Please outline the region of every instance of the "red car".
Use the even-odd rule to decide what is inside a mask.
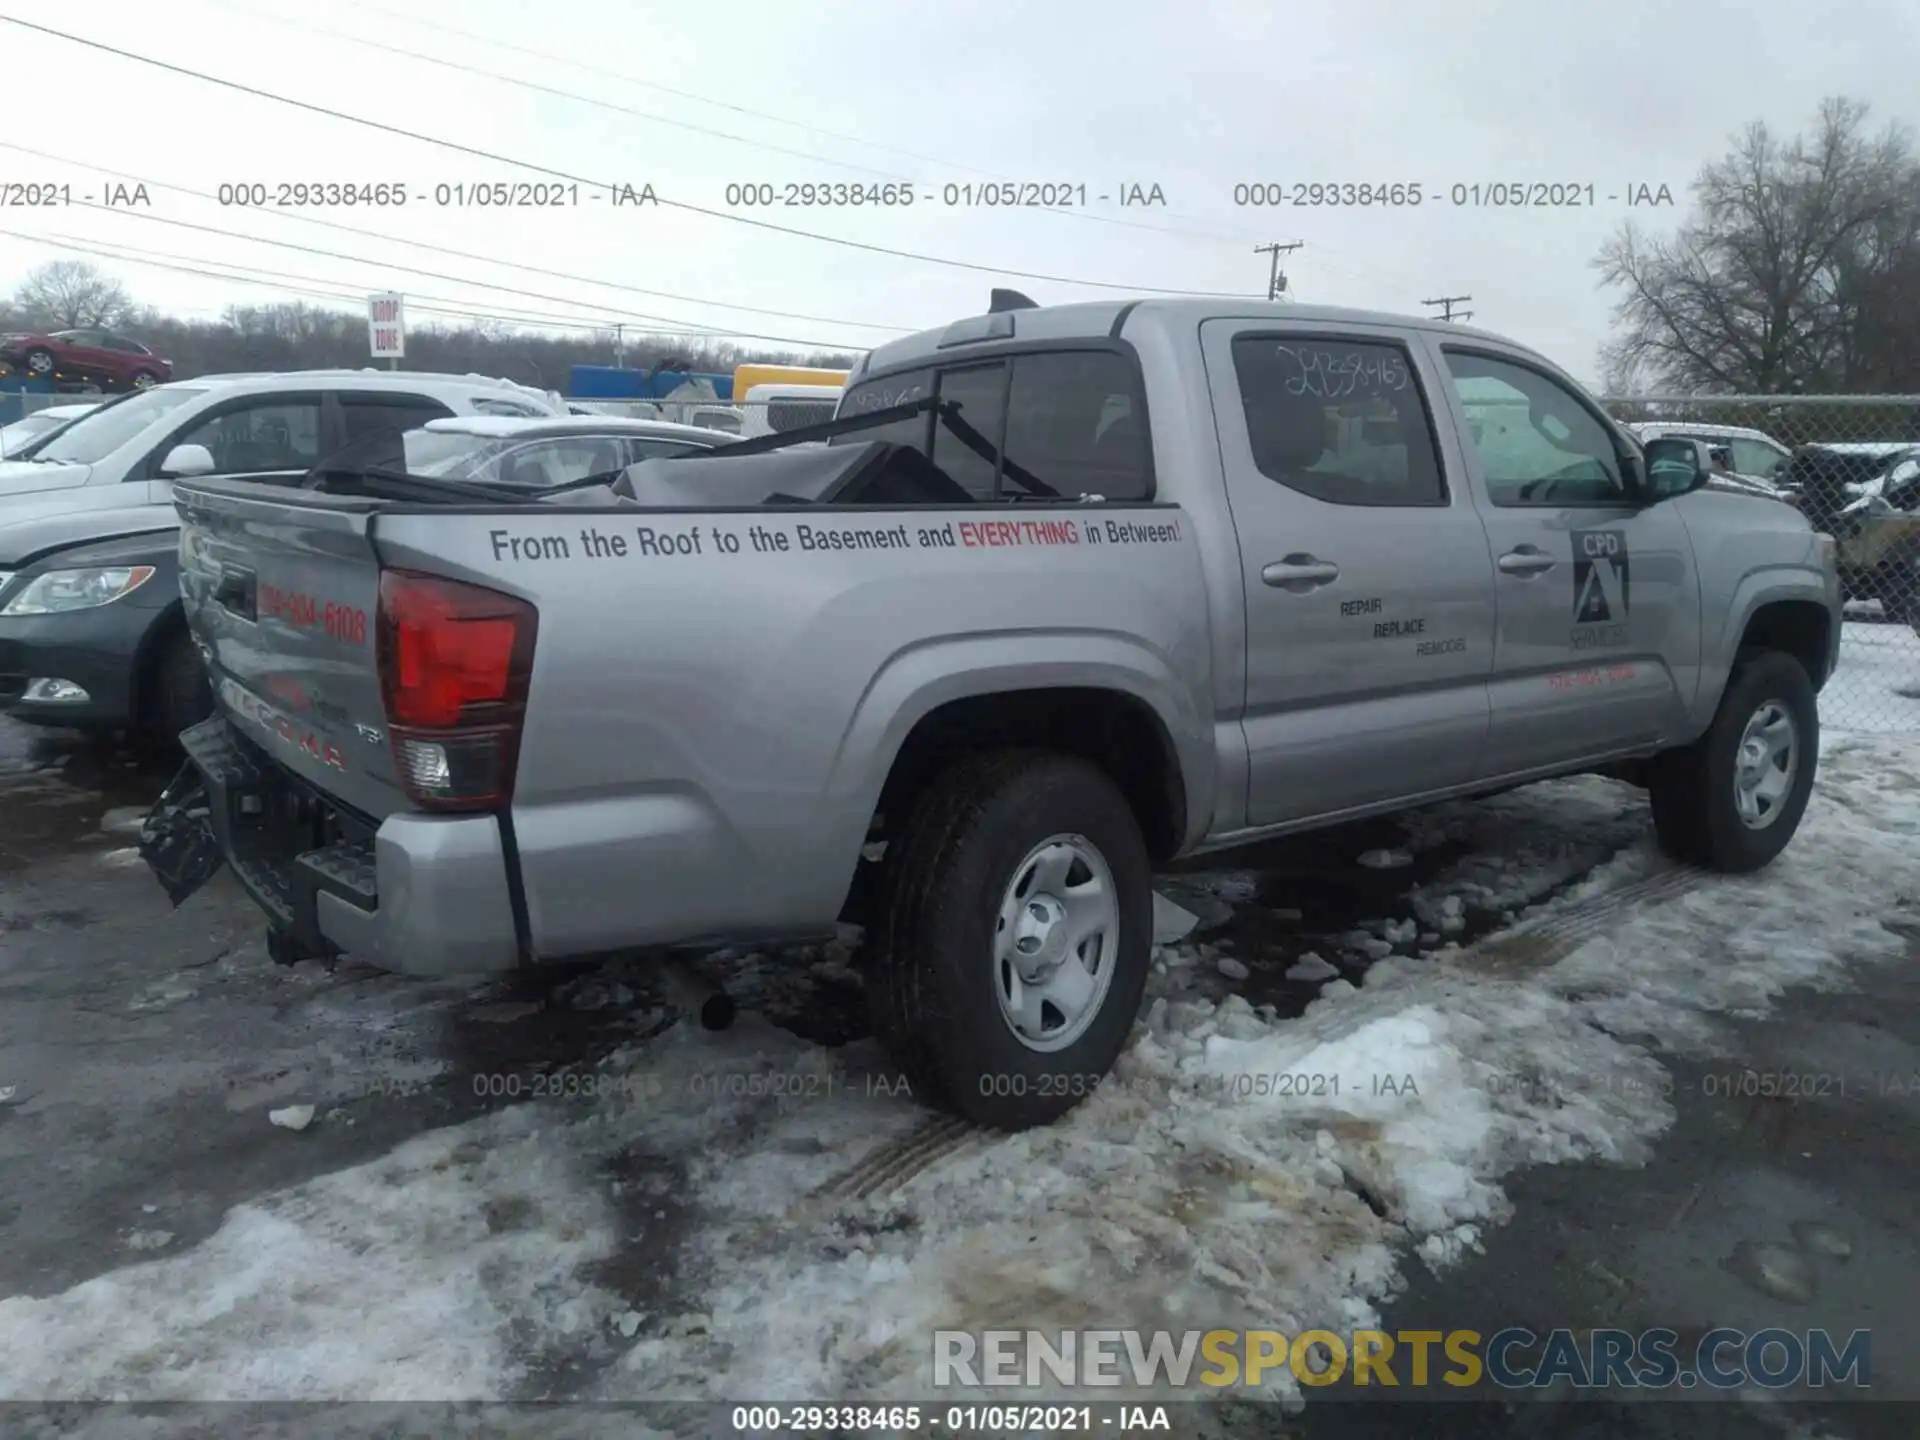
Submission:
[[[76,329],[45,333],[23,333],[0,336],[0,374],[16,372],[35,379],[93,381],[103,389],[141,390],[172,379],[171,363],[137,341],[100,329]]]

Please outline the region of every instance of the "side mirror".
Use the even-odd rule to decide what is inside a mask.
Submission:
[[[170,450],[158,468],[158,477],[165,479],[189,478],[213,474],[218,467],[208,447],[196,444],[181,444]]]
[[[1656,503],[1690,493],[1705,485],[1709,478],[1698,446],[1691,440],[1659,437],[1644,444],[1644,492],[1649,503]]]

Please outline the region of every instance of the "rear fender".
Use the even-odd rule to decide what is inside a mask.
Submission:
[[[1110,690],[1142,702],[1158,720],[1171,745],[1185,793],[1186,844],[1205,834],[1214,809],[1216,766],[1211,720],[1196,708],[1196,694],[1169,658],[1134,637],[1115,633],[1079,632],[982,635],[934,640],[898,652],[877,673],[859,699],[837,751],[827,784],[825,811],[840,828],[825,851],[846,860],[848,882],[888,776],[914,726],[935,710],[953,701],[1023,691],[1072,688]]]

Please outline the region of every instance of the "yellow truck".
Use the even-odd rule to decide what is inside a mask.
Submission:
[[[845,387],[850,371],[818,368],[749,364],[737,367],[734,373],[732,396],[735,403],[739,403],[753,387],[768,384]]]

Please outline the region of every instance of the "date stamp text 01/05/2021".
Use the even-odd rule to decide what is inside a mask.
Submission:
[[[463,179],[417,184],[403,181],[318,178],[222,181],[213,196],[222,207],[260,209],[505,209],[658,208],[663,199],[650,183]],[[747,181],[725,182],[718,199],[730,210],[809,209],[1080,209],[1101,206],[1165,209],[1169,201],[1160,182],[1002,181],[947,183],[937,188],[901,183]],[[1594,209],[1604,203],[1636,208],[1672,208],[1677,201],[1666,183],[1492,180],[1438,184],[1393,181],[1265,181],[1235,183],[1230,197],[1235,208],[1395,209]],[[0,209],[91,208],[151,209],[150,186],[104,178],[92,184],[44,176],[30,179],[0,178]]]

